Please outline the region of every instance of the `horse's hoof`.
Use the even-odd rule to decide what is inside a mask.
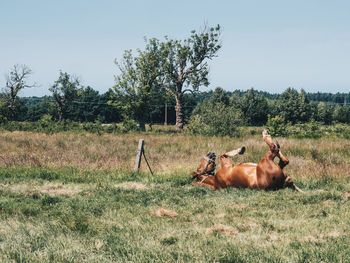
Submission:
[[[263,136],[268,136],[269,134],[269,133],[265,128],[262,133]]]
[[[244,153],[246,149],[243,145],[239,150],[239,152],[237,152],[241,155],[244,154]]]

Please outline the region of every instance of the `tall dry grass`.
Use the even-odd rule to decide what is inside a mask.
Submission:
[[[116,135],[110,134],[100,135],[90,134],[60,133],[52,135],[18,131],[16,132],[0,132],[0,166],[31,166],[55,168],[60,167],[72,167],[84,170],[116,170],[129,171],[133,169],[139,138],[145,138],[145,152],[153,170],[158,174],[181,173],[187,173],[195,168],[203,156],[209,151],[215,151],[217,155],[244,145],[248,149],[243,156],[238,156],[233,159],[234,163],[245,162],[258,162],[268,149],[260,135],[253,135],[240,138],[193,136],[179,133],[143,133]],[[293,177],[301,177],[305,176],[314,177],[328,175],[335,177],[349,176],[350,166],[350,141],[339,138],[332,137],[316,139],[293,139],[279,138],[281,149],[290,161],[289,165],[285,168],[287,173]],[[147,173],[147,167],[143,161],[141,170]]]
[[[0,140],[0,262],[348,262],[349,254],[348,246],[350,239],[350,212],[349,208],[350,188],[350,141],[338,138],[304,139],[278,139],[283,152],[291,161],[285,170],[303,190],[303,194],[287,189],[279,191],[258,191],[230,188],[219,191],[193,186],[185,174],[194,169],[204,154],[210,150],[219,154],[244,145],[248,148],[245,154],[234,158],[234,162],[258,162],[268,149],[260,135],[251,135],[241,138],[196,137],[177,133],[155,133],[112,135],[101,135],[65,133],[50,135],[22,132],[1,132]],[[139,138],[144,138],[147,157],[157,175],[153,176],[147,173],[137,175],[126,171],[133,168]],[[143,162],[142,170],[147,172],[147,168]]]

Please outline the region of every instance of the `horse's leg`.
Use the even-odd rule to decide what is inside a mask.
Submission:
[[[193,185],[205,186],[210,188],[211,189],[215,190],[217,189],[215,180],[215,176],[211,176],[209,177],[203,181],[201,180],[194,182]]]
[[[224,155],[221,155],[220,157],[221,169],[224,169],[225,167],[229,168],[234,166],[233,162],[228,158]]]
[[[278,156],[280,159],[280,160],[278,164],[282,170],[286,165],[290,164],[289,163],[289,160],[283,155],[281,151],[279,151]]]
[[[269,133],[265,130],[264,130],[262,134],[263,134],[263,138],[265,142],[266,142],[269,147],[271,152],[273,152],[278,149],[278,153],[275,155],[278,156],[280,160],[278,164],[281,169],[282,169],[287,165],[289,164],[289,160],[284,156],[279,148],[280,148],[278,144],[277,146],[273,141],[272,138]]]
[[[239,154],[243,154],[245,152],[245,148],[244,146],[242,147],[225,153],[220,156],[221,167],[230,167],[234,166],[234,165],[228,157],[233,157]]]
[[[265,129],[262,133],[264,140],[269,147],[269,151],[265,154],[258,164],[257,167],[257,184],[259,189],[273,189],[278,188],[278,184],[282,189],[283,185],[285,176],[283,174],[282,168],[273,161],[277,155],[279,150],[277,145],[273,142],[271,136]]]
[[[278,144],[274,143],[269,133],[265,129],[263,132],[263,139],[268,145],[270,149],[265,155],[259,163],[257,169],[258,182],[260,187],[263,188],[265,187],[274,189],[285,188],[287,187],[297,191],[302,192],[302,190],[297,187],[294,183],[290,177],[285,175],[282,170],[289,162],[287,158],[283,155]],[[273,161],[276,156],[278,156],[280,160],[278,164],[280,171],[270,168],[274,166],[278,166]]]
[[[270,148],[274,147],[275,145],[275,143],[273,142],[271,137],[267,130],[264,129],[262,133],[264,141],[267,143]]]
[[[292,189],[299,192],[304,192],[301,189],[297,187],[289,176],[287,176],[285,180],[284,186]]]
[[[231,151],[229,152],[224,153],[222,156],[226,158],[229,157],[233,157],[239,154],[243,154],[245,151],[245,147],[243,146],[239,148]]]
[[[203,184],[199,184],[201,185],[209,188],[213,190],[217,190],[215,186],[210,184],[205,183],[201,183]]]

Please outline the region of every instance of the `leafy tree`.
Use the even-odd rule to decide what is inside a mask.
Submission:
[[[246,123],[250,125],[260,125],[265,124],[267,120],[268,108],[268,104],[266,98],[259,94],[252,88],[242,97],[242,98],[239,105],[240,105],[240,109],[243,115],[243,118]]]
[[[280,97],[278,102],[279,114],[285,121],[292,121],[290,122],[295,123],[298,121],[299,117],[299,111],[298,102],[299,96],[298,91],[292,88],[288,88],[287,90],[282,93]]]
[[[53,116],[55,113],[55,105],[51,96],[46,96],[39,98],[35,97],[25,98],[25,102],[28,109],[25,120],[27,121],[31,121],[31,122],[40,120],[44,115],[49,115]]]
[[[6,115],[7,117],[7,109],[8,111],[7,105],[4,100],[0,99],[0,124],[6,123],[8,119],[7,119]],[[0,95],[2,95],[1,93]]]
[[[225,90],[220,87],[217,87],[214,91],[212,96],[210,100],[212,104],[221,103],[222,103],[228,106],[230,103],[230,98]]]
[[[145,131],[145,123],[149,118],[149,114],[153,106],[151,105],[159,102],[161,96],[160,89],[157,80],[159,70],[158,66],[159,62],[158,55],[158,41],[154,39],[146,47],[145,51],[138,51],[138,56],[134,57],[130,49],[124,52],[123,60],[120,63],[116,61],[116,63],[121,73],[120,75],[116,76],[116,84],[113,88],[113,92],[111,97],[110,104],[114,105],[123,111],[124,115],[137,121],[141,130]]]
[[[99,92],[95,90],[89,86],[85,87],[83,87],[77,90],[77,96],[72,110],[69,114],[71,119],[75,121],[86,122],[94,122],[97,118],[99,114],[100,106],[99,102],[100,100]]]
[[[138,56],[134,57],[130,51],[125,51],[123,59],[120,63],[116,63],[121,73],[120,75],[116,76],[116,84],[113,89],[114,95],[111,99],[110,103],[123,110],[124,114],[138,121],[141,128],[143,130],[145,121],[150,119],[149,113],[152,105],[155,101],[159,103],[164,101],[164,91],[173,97],[176,105],[175,109],[176,113],[176,126],[182,130],[184,123],[184,117],[183,104],[185,91],[194,92],[198,91],[200,86],[209,84],[207,77],[209,70],[207,61],[216,56],[218,51],[221,47],[219,42],[220,28],[218,25],[216,28],[205,28],[202,32],[198,33],[192,31],[191,36],[183,41],[167,39],[162,42],[154,38],[146,40],[146,46],[144,51],[138,50]]]
[[[299,115],[298,120],[302,122],[306,122],[310,120],[313,114],[312,107],[312,106],[307,96],[306,92],[302,89],[299,95],[298,101],[299,103],[299,110],[298,108]]]
[[[108,103],[113,95],[113,91],[111,90],[110,90],[105,93],[101,95],[100,96],[100,104],[101,102],[99,113],[99,115],[102,123],[103,122],[109,123],[114,122],[120,122],[122,119],[120,110],[112,105],[111,105]]]
[[[310,120],[313,115],[312,108],[310,102],[307,97],[306,93],[302,90],[300,94],[293,88],[289,88],[282,93],[278,101],[278,114],[283,117],[285,121],[289,121],[293,123],[302,121],[304,122]]]
[[[333,108],[329,106],[324,102],[319,102],[317,105],[317,109],[316,120],[326,124],[330,124],[332,122],[333,116],[332,117],[333,112]]]
[[[276,116],[280,114],[279,107],[279,100],[267,100],[268,104],[268,114],[272,117]]]
[[[237,110],[235,111],[240,111],[241,109],[241,98],[238,93],[234,93],[230,96],[229,101],[229,102],[233,109]]]
[[[52,93],[55,102],[56,102],[58,118],[60,121],[68,118],[68,114],[71,110],[73,105],[73,101],[77,98],[77,94],[78,88],[80,84],[79,80],[75,77],[72,76],[65,72],[60,71],[60,75],[57,81],[54,82],[53,86],[49,89]]]
[[[175,98],[176,106],[176,125],[178,129],[183,129],[184,124],[183,111],[183,96],[185,92],[198,92],[200,85],[209,86],[208,76],[209,70],[208,61],[217,56],[218,51],[222,47],[219,41],[220,33],[220,26],[218,25],[215,27],[205,27],[202,31],[198,33],[194,30],[191,32],[191,36],[182,41],[169,39],[159,43],[160,53],[160,79],[161,86]],[[152,44],[151,41],[148,45]]]
[[[334,110],[333,117],[334,120],[338,122],[346,123],[350,123],[350,107],[345,105],[342,106],[338,105],[337,105]]]
[[[31,88],[37,86],[37,83],[28,84],[28,80],[29,76],[33,73],[29,67],[25,65],[17,65],[17,63],[6,77],[5,95],[3,98],[5,99],[7,106],[9,110],[9,116],[11,120],[16,119],[16,110],[18,106],[23,105],[23,102],[19,102],[18,94],[22,89],[27,88]]]

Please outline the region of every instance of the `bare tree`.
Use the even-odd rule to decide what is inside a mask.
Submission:
[[[37,84],[36,83],[28,84],[27,81],[28,77],[33,73],[31,69],[27,66],[25,65],[21,65],[15,64],[9,74],[5,76],[6,80],[5,93],[5,99],[9,109],[11,118],[14,118],[15,114],[16,106],[16,100],[18,99],[18,95],[19,91],[25,88],[31,88],[37,86]]]

